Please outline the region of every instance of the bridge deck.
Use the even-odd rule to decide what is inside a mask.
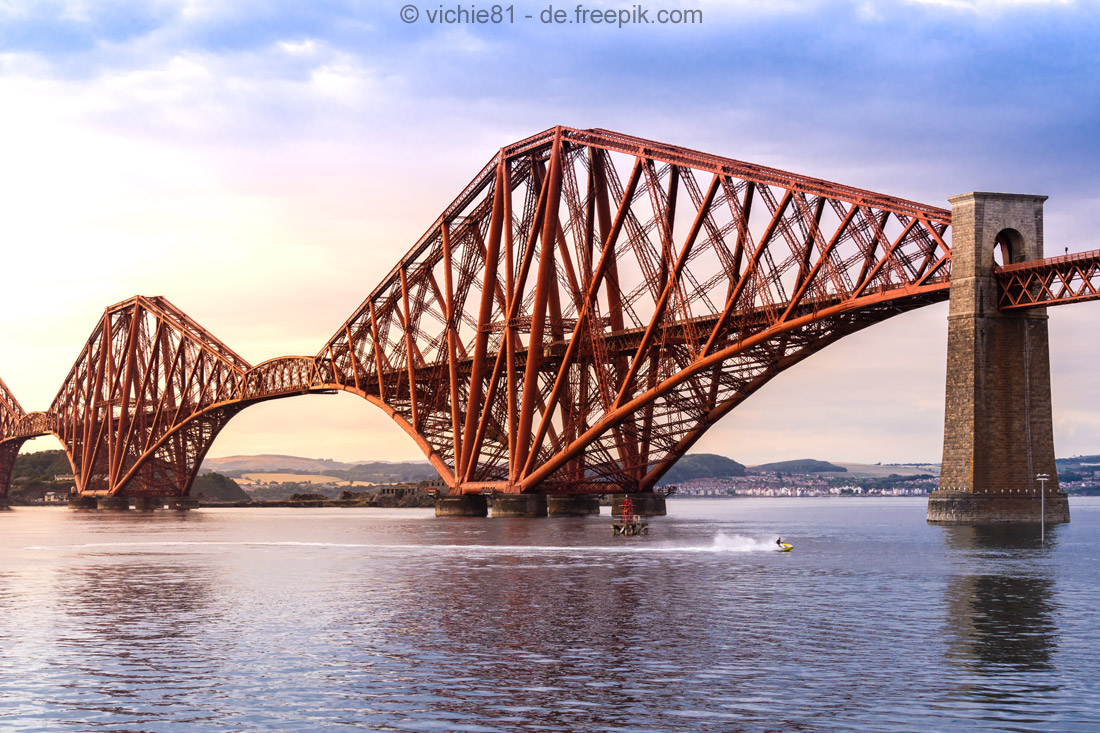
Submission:
[[[1007,265],[994,270],[1000,287],[999,310],[1014,310],[1088,301],[1100,298],[1100,249],[1084,252]]]

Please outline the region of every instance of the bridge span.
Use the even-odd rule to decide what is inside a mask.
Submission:
[[[14,455],[30,437],[54,433],[66,448],[80,494],[87,497],[186,498],[203,457],[226,422],[252,403],[316,392],[350,391],[380,407],[414,440],[442,477],[457,512],[483,512],[485,493],[528,496],[651,495],[660,477],[716,422],[777,374],[842,337],[897,314],[951,298],[944,482],[930,503],[930,519],[942,521],[1027,520],[1035,469],[1054,475],[1045,307],[1099,297],[1100,251],[1042,260],[1042,197],[976,193],[951,199],[954,211],[609,131],[556,127],[500,149],[314,356],[279,357],[253,366],[163,297],[132,297],[105,310],[48,410],[28,414],[0,381],[0,489],[6,497]],[[999,437],[1015,433],[1002,464],[983,458]],[[1065,501],[1055,479],[1046,485],[1057,516]],[[1025,395],[1026,414],[999,408]]]

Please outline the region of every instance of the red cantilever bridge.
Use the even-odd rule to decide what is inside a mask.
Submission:
[[[345,389],[379,406],[415,440],[455,495],[484,492],[571,494],[648,491],[711,425],[780,372],[844,336],[903,312],[948,298],[952,271],[948,210],[617,133],[558,127],[500,149],[315,356],[281,357],[253,366],[162,297],[134,297],[106,309],[48,410],[27,413],[0,381],[0,489],[7,492],[14,455],[28,438],[53,433],[66,448],[80,494],[140,497],[186,496],[202,459],[223,425],[251,403],[308,393]],[[1002,309],[1031,308],[1098,297],[1100,290],[1100,252],[1012,264],[998,271]]]

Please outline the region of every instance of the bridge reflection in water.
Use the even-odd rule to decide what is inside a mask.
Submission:
[[[1018,722],[1041,722],[1033,710],[1038,703],[1060,693],[1061,686],[1045,673],[1054,670],[1059,646],[1055,574],[1048,564],[1036,561],[1035,553],[1056,551],[1061,526],[1048,527],[1045,548],[1040,542],[1038,525],[1010,525],[946,526],[943,533],[949,550],[963,554],[958,560],[968,571],[949,577],[946,588],[948,659],[960,668],[958,677],[945,679],[946,696],[949,701],[979,705],[987,710],[993,706]]]

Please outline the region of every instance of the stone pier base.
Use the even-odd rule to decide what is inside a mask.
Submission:
[[[1038,493],[1017,493],[988,494],[957,491],[935,491],[929,497],[927,522],[939,524],[967,524],[1040,523],[1043,514],[1047,524],[1068,523],[1069,519],[1068,497],[1064,492],[1050,493],[1042,500]]]
[[[492,514],[493,518],[516,517],[545,517],[548,513],[548,502],[546,494],[510,494],[496,493],[492,499]]]
[[[96,508],[100,510],[129,510],[130,506],[130,498],[125,496],[101,496],[97,498]]]
[[[597,496],[581,495],[553,495],[547,495],[547,512],[549,516],[574,516],[597,515],[601,512]]]
[[[943,457],[938,490],[929,497],[927,518],[929,522],[959,524],[1039,523],[1043,490],[1048,523],[1069,522],[1068,500],[1059,487],[1054,450],[1047,315],[1044,308],[999,311],[1000,288],[994,266],[998,254],[1005,266],[1043,258],[1043,196],[982,192],[974,192],[952,197],[952,264],[948,326]],[[1044,485],[1037,477],[1049,473]]]
[[[70,509],[97,509],[97,499],[93,496],[78,496],[80,495],[69,498],[68,505]]]
[[[166,503],[164,497],[134,497],[134,508],[138,510],[157,510],[163,508]]]
[[[435,501],[435,517],[488,517],[488,503],[486,495],[474,494],[456,494],[454,495],[439,495]]]
[[[184,510],[197,509],[200,505],[198,499],[188,496],[182,497],[171,497],[167,499],[167,504],[169,509],[178,510]]]
[[[666,506],[666,499],[664,495],[652,493],[634,493],[630,494],[617,494],[612,497],[612,516],[622,515],[622,506],[624,499],[628,497],[632,500],[634,513],[639,516],[663,516],[667,515]]]

